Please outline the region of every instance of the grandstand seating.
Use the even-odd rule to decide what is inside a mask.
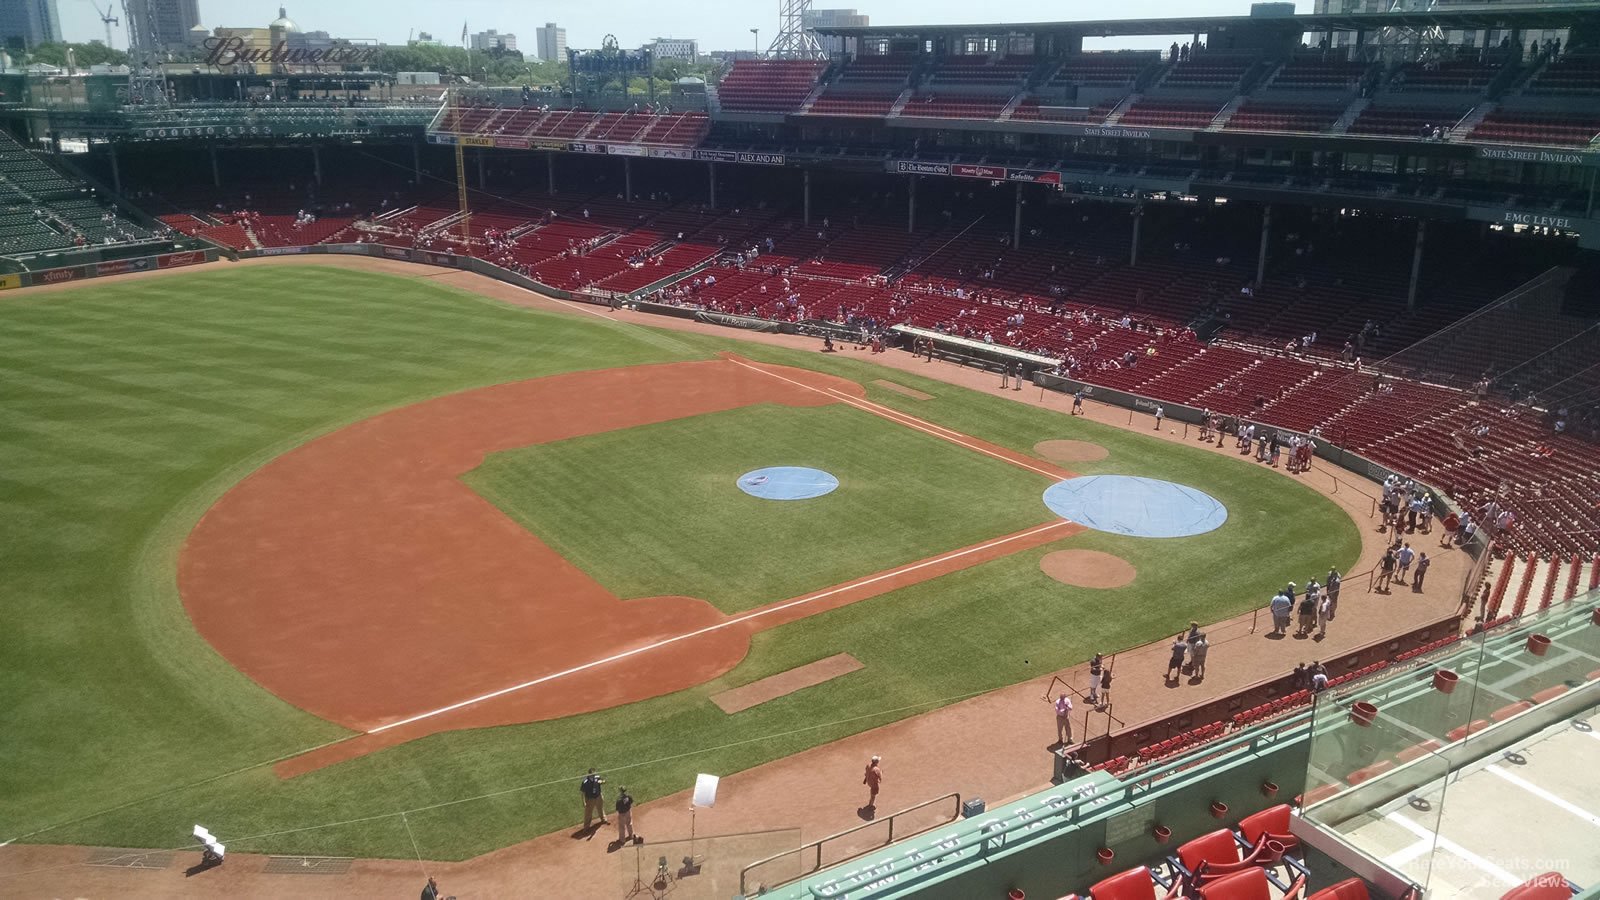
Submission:
[[[905,84],[908,80],[919,59],[916,54],[897,53],[880,55],[864,54],[855,57],[841,68],[838,80],[845,81],[894,82]]]
[[[1169,72],[1160,82],[1161,88],[1205,88],[1236,89],[1245,75],[1259,58],[1253,55],[1204,52],[1172,65]]]
[[[1136,52],[1079,53],[1067,56],[1048,81],[1051,86],[1072,86],[1112,87],[1132,85],[1145,70],[1158,62],[1156,54]]]
[[[930,81],[934,85],[961,84],[1002,86],[1022,84],[1037,66],[1039,61],[1031,55],[1010,56],[997,58],[980,55],[958,55],[943,58],[931,74]]]
[[[1480,93],[1504,70],[1504,61],[1474,59],[1444,60],[1410,63],[1399,66],[1390,76],[1388,84],[1390,90],[1410,92],[1419,91],[1439,92],[1446,91]]]
[[[826,66],[825,62],[809,60],[737,60],[716,88],[722,111],[734,113],[791,113],[797,111],[813,89]]]
[[[1225,126],[1227,130],[1283,131],[1290,132],[1317,132],[1327,130],[1337,122],[1347,105],[1343,102],[1300,102],[1289,100],[1263,100],[1251,99],[1246,101],[1229,118]]]
[[[940,93],[919,93],[910,98],[899,114],[903,116],[946,118],[996,119],[1011,101],[1012,94]]]
[[[438,126],[440,131],[491,136],[527,137],[683,147],[697,146],[710,130],[710,117],[704,112],[662,113],[637,110],[610,112],[576,109],[546,109],[539,107],[469,107],[447,109]]]
[[[1207,127],[1225,105],[1227,99],[1213,100],[1177,100],[1141,99],[1122,114],[1119,124],[1201,129]]]
[[[88,185],[66,177],[44,163],[7,134],[0,134],[0,255],[13,256],[70,249],[78,246],[114,244],[150,240],[153,236],[149,231],[98,200]]]
[[[1600,94],[1600,53],[1568,53],[1548,63],[1522,91],[1529,95],[1576,96]]]
[[[1470,139],[1477,141],[1498,141],[1545,144],[1567,146],[1585,146],[1600,137],[1600,114],[1592,110],[1579,110],[1570,112],[1548,111],[1520,111],[1503,108],[1498,108],[1489,112],[1470,134]]]
[[[892,107],[902,92],[902,88],[874,89],[860,89],[834,84],[825,89],[812,104],[808,111],[815,115],[883,117],[889,115]]]
[[[1352,134],[1410,137],[1421,137],[1424,128],[1442,127],[1447,130],[1454,126],[1470,109],[1471,104],[1462,103],[1438,105],[1390,104],[1379,105],[1375,102],[1361,113],[1347,130]]]
[[[1274,89],[1317,90],[1352,90],[1368,69],[1368,64],[1341,60],[1324,60],[1320,54],[1298,56],[1285,63],[1272,77],[1269,86]]]

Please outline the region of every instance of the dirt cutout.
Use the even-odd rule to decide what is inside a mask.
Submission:
[[[1050,440],[1037,443],[1033,448],[1034,452],[1042,458],[1059,463],[1071,463],[1104,460],[1109,454],[1103,446],[1094,443],[1074,440]]]
[[[1068,586],[1100,589],[1121,588],[1133,582],[1137,573],[1132,564],[1114,555],[1098,551],[1078,549],[1067,549],[1046,554],[1040,561],[1040,568],[1045,574]]]
[[[840,653],[756,681],[712,696],[712,701],[726,713],[733,714],[758,705],[861,669],[865,666],[849,653]]]

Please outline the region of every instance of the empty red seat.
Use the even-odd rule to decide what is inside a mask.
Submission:
[[[1573,891],[1565,877],[1557,872],[1547,872],[1533,878],[1516,887],[1502,895],[1502,900],[1569,900],[1573,895]]]
[[[1156,886],[1149,869],[1142,866],[1115,875],[1096,883],[1090,890],[1090,896],[1095,900],[1153,900],[1157,897]],[[1180,882],[1175,882],[1172,888],[1164,895],[1169,900],[1176,896],[1180,886]]]
[[[1567,692],[1570,689],[1565,685],[1556,685],[1535,693],[1532,697],[1533,703],[1545,703]]]
[[[1299,844],[1298,839],[1290,832],[1291,810],[1289,804],[1278,804],[1246,817],[1238,823],[1238,831],[1246,843],[1253,847],[1257,847],[1265,840],[1270,838],[1282,844],[1287,852],[1298,848]]]
[[[1415,745],[1399,752],[1396,757],[1401,763],[1409,762],[1427,755],[1441,748],[1442,744],[1436,740],[1431,740]]]
[[[1370,893],[1365,882],[1359,878],[1350,878],[1318,891],[1310,896],[1309,900],[1370,900]]]
[[[1198,889],[1198,900],[1276,900],[1279,896],[1268,880],[1265,869],[1254,866],[1217,879]],[[1290,890],[1281,896],[1286,899],[1298,897],[1304,886],[1303,875],[1291,885]]]
[[[1468,725],[1460,726],[1448,732],[1447,737],[1452,742],[1458,741],[1489,726],[1489,720],[1475,720]]]
[[[1533,707],[1534,703],[1524,700],[1498,709],[1492,713],[1490,717],[1493,722],[1500,722],[1512,717],[1517,714]]]
[[[1395,762],[1388,760],[1384,760],[1351,772],[1347,777],[1347,782],[1353,786],[1364,782],[1387,772],[1395,767]]]

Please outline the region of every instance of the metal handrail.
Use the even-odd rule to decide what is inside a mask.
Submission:
[[[814,864],[812,868],[785,880],[760,886],[763,892],[790,882],[822,869],[822,849],[825,844],[888,821],[888,833],[883,845],[892,844],[895,839],[894,824],[897,817],[954,799],[955,805],[951,821],[960,815],[961,797],[959,792],[952,792],[897,811],[889,815],[886,820],[878,819],[832,834],[800,846],[748,864],[740,872],[740,896],[751,896],[747,881],[748,873],[759,867],[791,855],[802,855],[809,850],[815,849]],[[871,851],[861,851],[838,861],[834,864],[841,864]],[[919,833],[938,826],[930,826],[912,834]]]

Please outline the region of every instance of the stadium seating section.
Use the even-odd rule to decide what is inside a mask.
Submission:
[[[116,244],[150,240],[153,236],[149,231],[98,200],[89,186],[64,176],[43,162],[8,135],[0,133],[0,255],[15,256],[70,249],[81,246]]]
[[[797,111],[813,90],[826,65],[822,62],[807,60],[738,60],[716,88],[722,111],[730,113],[756,113],[783,114]]]
[[[710,117],[703,112],[657,113],[646,111],[604,112],[533,107],[474,106],[447,109],[442,114],[436,130],[458,134],[500,137],[591,141],[676,147],[691,147],[701,143],[710,128]]]

